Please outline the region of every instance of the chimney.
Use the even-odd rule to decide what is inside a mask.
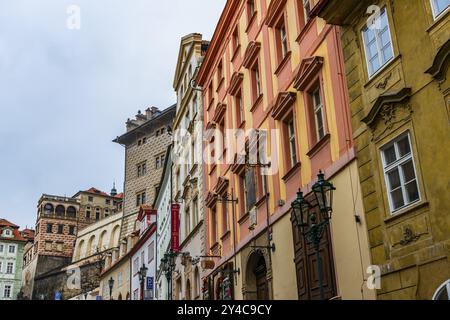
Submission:
[[[147,120],[151,120],[156,117],[161,113],[157,107],[146,108],[146,118]]]
[[[128,132],[138,127],[139,125],[134,121],[130,119],[128,119],[126,123],[126,128],[127,132]]]

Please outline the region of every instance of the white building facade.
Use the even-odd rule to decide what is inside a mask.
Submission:
[[[132,250],[130,255],[131,265],[131,296],[132,300],[155,300],[156,258],[156,211],[149,208],[149,206],[142,206],[137,220],[137,224],[139,232],[139,239]]]
[[[174,202],[180,204],[180,253],[177,258],[173,281],[173,299],[180,300],[192,300],[201,299],[201,278],[200,257],[205,255],[205,227],[203,222],[204,212],[203,188],[204,184],[203,173],[203,108],[201,96],[199,89],[195,87],[195,77],[210,43],[202,40],[202,34],[189,34],[181,39],[178,61],[173,86],[177,94],[177,110],[174,123],[174,151],[173,178],[173,188]]]

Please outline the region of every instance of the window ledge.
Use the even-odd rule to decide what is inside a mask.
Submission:
[[[297,164],[296,164],[290,169],[288,171],[282,178],[283,181],[286,182],[300,169],[301,165],[300,161],[299,163],[298,161]]]
[[[221,236],[221,240],[224,241],[230,237],[231,233],[231,231],[229,230],[227,231]]]
[[[261,93],[257,99],[256,99],[251,108],[250,111],[251,112],[253,113],[257,108],[261,102],[263,98],[263,94]]]
[[[245,31],[247,33],[249,33],[250,28],[251,28],[255,21],[258,13],[258,11],[255,11],[253,15],[248,22],[248,24]]]
[[[246,212],[243,216],[239,218],[238,222],[241,226],[249,217],[249,212]]]
[[[426,31],[429,33],[438,26],[443,22],[441,21],[446,21],[448,16],[450,16],[450,8],[448,8],[443,12],[439,14],[439,15],[435,17],[432,8],[432,17],[433,21],[431,25]]]
[[[311,158],[315,156],[318,152],[330,142],[330,137],[332,136],[328,133],[319,141],[313,146],[307,154],[308,157]]]
[[[370,76],[368,73],[368,69],[367,62],[364,62],[366,71],[368,78],[367,82],[364,84],[364,88],[366,88],[366,89],[374,82],[381,77],[381,73],[382,74],[386,71],[394,64],[399,60],[400,60],[402,56],[401,55],[397,55],[397,56],[393,58],[383,66],[376,72],[372,75]]]
[[[268,200],[269,196],[269,194],[265,194],[267,195],[263,195],[256,203],[255,206],[258,208],[260,208],[262,204],[263,204]]]
[[[290,62],[292,53],[290,50],[289,53],[288,51],[283,59],[282,59],[274,73],[275,75],[279,76],[279,75],[285,66]]]
[[[236,56],[237,57],[239,52],[240,52],[241,47],[240,43],[235,50],[232,56],[231,61],[232,62],[233,62],[236,60]]]
[[[400,218],[408,215],[422,208],[430,207],[429,206],[429,202],[425,201],[419,201],[421,202],[416,202],[394,213],[392,213],[392,216],[388,217],[383,221],[387,224],[393,223],[391,222],[395,221]]]
[[[218,93],[223,85],[225,81],[225,79],[223,76],[220,80],[216,90],[216,93]]]

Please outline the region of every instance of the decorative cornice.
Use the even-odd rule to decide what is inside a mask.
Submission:
[[[271,116],[276,120],[280,120],[284,117],[291,106],[295,103],[297,95],[293,92],[281,92],[278,94]]]
[[[239,90],[244,78],[244,75],[241,73],[235,72],[232,77],[229,86],[228,93],[233,96],[235,96]]]
[[[380,95],[372,107],[367,116],[362,119],[363,122],[370,126],[374,123],[377,117],[382,110],[384,106],[402,102],[408,99],[411,95],[411,88],[406,87],[394,92],[390,92]]]
[[[438,81],[442,82],[446,80],[446,75],[450,65],[450,40],[448,40],[439,50],[434,59],[433,64],[426,72]]]
[[[261,48],[261,42],[251,41],[248,45],[248,46],[245,52],[243,62],[243,66],[248,69],[252,67],[257,58]]]
[[[265,22],[269,27],[274,27],[274,26],[277,22],[278,19],[281,15],[286,4],[287,0],[272,0],[270,4],[268,10]]]
[[[215,205],[217,201],[217,197],[211,192],[208,192],[207,196],[205,200],[205,204],[207,208],[211,208]]]
[[[319,56],[315,56],[307,58],[302,60],[299,70],[294,80],[294,88],[300,91],[304,91],[309,85],[311,80],[316,76],[323,66],[324,58]]]
[[[238,153],[236,153],[234,159],[233,165],[231,166],[231,170],[234,174],[238,174],[238,175],[242,174],[245,170],[245,155],[238,155]]]
[[[227,179],[224,177],[219,177],[217,184],[214,190],[216,194],[222,194],[227,191],[229,184],[229,179]]]
[[[216,107],[215,112],[215,114],[213,120],[215,123],[219,123],[221,119],[222,119],[226,112],[227,107],[226,104],[219,103]]]

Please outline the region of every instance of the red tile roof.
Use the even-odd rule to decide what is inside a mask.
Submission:
[[[119,193],[121,194],[117,194],[114,198],[119,199],[123,199],[124,195],[124,193]]]
[[[22,235],[27,239],[31,241],[33,241],[35,236],[35,231],[30,229],[25,229],[22,231]]]
[[[109,197],[110,195],[104,192],[93,187],[88,190],[87,190],[83,192],[93,194],[105,196]]]
[[[12,223],[5,219],[0,219],[0,238],[2,238],[2,240],[13,241],[27,241],[19,230],[19,226],[16,225]],[[11,228],[13,233],[13,237],[9,238],[3,237],[2,234],[4,228]]]

